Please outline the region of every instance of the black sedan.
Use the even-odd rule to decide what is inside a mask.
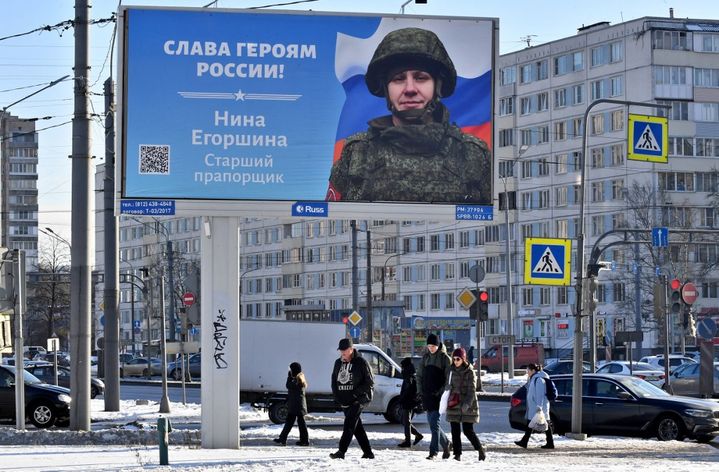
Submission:
[[[45,363],[43,364],[36,364],[25,367],[25,370],[39,379],[44,383],[53,385],[55,383],[54,376],[54,364]],[[105,385],[103,381],[91,376],[90,396],[93,399],[104,393]],[[70,388],[70,371],[68,368],[60,366],[58,369],[58,385],[66,388]]]
[[[572,374],[574,361],[572,360],[559,360],[546,365],[543,369],[547,374],[551,376],[559,374]],[[585,373],[592,372],[591,363],[584,361],[582,363],[582,372]]]
[[[719,434],[719,405],[715,402],[671,395],[651,384],[635,377],[607,374],[583,374],[582,431],[587,434],[650,437],[655,436],[660,440],[680,440],[686,437],[702,442],[709,442]],[[572,375],[557,375],[551,377],[558,389],[558,398],[551,404],[550,415],[556,433],[561,434],[571,431]],[[509,421],[512,428],[524,431],[526,425],[525,415],[526,407],[526,388],[522,387],[512,395]]]
[[[48,428],[56,424],[69,424],[70,401],[70,391],[65,388],[46,384],[27,372],[23,372],[25,385],[25,403],[26,415],[32,424],[39,428]],[[0,419],[7,420],[15,420],[15,377],[16,371],[14,366],[0,366]]]

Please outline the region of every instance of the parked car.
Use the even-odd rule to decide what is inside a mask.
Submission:
[[[131,361],[135,357],[131,354],[127,353],[120,353],[119,356],[119,360],[120,364],[126,363]]]
[[[162,367],[161,360],[157,358],[151,358],[149,364],[147,358],[135,358],[121,365],[120,368],[120,377],[131,376],[136,376],[159,375],[162,371]]]
[[[38,364],[26,367],[25,370],[45,383],[53,385],[55,381],[54,378],[54,365],[50,363]],[[105,385],[103,381],[91,376],[90,395],[93,399],[99,395],[103,394],[105,389]],[[70,388],[70,369],[66,367],[60,366],[58,368],[58,385],[66,388]]]
[[[670,375],[670,384],[675,395],[680,395],[696,397],[701,397],[699,386],[700,364],[696,363],[686,363],[676,368]],[[719,362],[714,362],[713,369],[714,397],[719,398]],[[664,388],[664,383],[661,387]]]
[[[632,362],[630,371],[629,361],[612,361],[607,363],[598,369],[596,373],[604,373],[622,375],[633,375],[649,382],[657,386],[661,386],[665,380],[665,372],[656,368],[649,364],[642,362]]]
[[[572,374],[574,361],[572,360],[557,360],[545,366],[543,369],[547,374],[551,376],[559,374]],[[591,363],[584,361],[582,363],[582,372],[587,373],[592,371],[591,367]]]
[[[43,354],[47,352],[46,349],[42,346],[25,345],[23,348],[23,356],[28,359],[34,359],[35,355],[39,353]]]
[[[683,364],[688,363],[695,362],[692,358],[678,354],[669,354],[669,361],[670,373],[677,367]],[[663,355],[657,355],[653,356],[646,356],[641,358],[639,362],[644,362],[649,364],[653,366],[659,370],[664,370],[665,363],[665,359]]]
[[[23,371],[25,387],[25,412],[30,422],[38,428],[48,428],[56,424],[64,425],[69,423],[69,416],[71,399],[69,389],[44,383],[28,372]],[[0,367],[0,418],[7,420],[15,420],[15,389],[16,367],[4,365]]]
[[[55,352],[47,352],[45,353],[37,353],[32,360],[54,363],[55,356]],[[58,365],[63,366],[70,367],[70,357],[68,353],[61,351],[57,351],[57,357]]]
[[[518,344],[514,345],[514,364],[515,368],[524,368],[531,363],[542,365],[544,361],[544,346],[540,343],[529,343],[527,344]],[[481,367],[489,372],[499,372],[502,365],[506,371],[508,364],[508,357],[509,351],[507,346],[494,345],[483,353],[481,357]]]
[[[197,353],[192,355],[186,360],[185,369],[189,369],[190,376],[196,379],[201,377],[201,353]],[[178,360],[168,363],[168,375],[176,380],[182,380],[182,365],[178,357]]]
[[[589,434],[625,436],[656,437],[660,440],[680,440],[685,437],[708,443],[719,434],[719,404],[712,401],[670,395],[652,384],[634,376],[607,374],[589,374],[582,375],[582,432]],[[550,414],[556,433],[561,434],[571,431],[573,377],[569,375],[558,375],[551,377],[558,390],[557,399],[552,403]],[[526,426],[525,414],[526,408],[526,387],[522,386],[512,395],[509,416],[509,421],[512,428],[524,431]]]

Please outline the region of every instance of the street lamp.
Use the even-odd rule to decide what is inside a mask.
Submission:
[[[505,173],[502,179],[504,188],[505,202],[505,213],[506,235],[505,247],[506,255],[506,273],[507,299],[506,303],[507,311],[507,335],[511,338],[513,334],[512,292],[511,277],[511,264],[512,260],[511,256],[510,239],[509,204],[509,194],[507,188],[507,177],[514,175],[514,165],[515,161],[511,159],[511,173],[505,167]],[[508,350],[508,373],[509,379],[514,379],[514,350],[511,344]],[[526,149],[520,149],[520,156]],[[516,195],[515,197],[515,209],[516,207]],[[479,347],[479,339],[477,343]],[[481,359],[481,352],[479,356]]]
[[[140,289],[143,296],[143,301],[146,300],[146,288],[144,283],[144,279],[133,274],[120,273],[120,283],[127,283],[133,286],[131,297],[131,333],[132,353],[134,358],[136,355],[135,322],[135,288]],[[130,277],[142,282],[142,287],[131,281],[125,278]],[[133,265],[127,261],[123,260],[121,262],[128,264],[134,273],[135,269]],[[141,273],[145,274],[147,270],[145,267],[140,268]],[[148,331],[149,329],[149,322],[148,324]],[[148,340],[149,342],[149,335]]]

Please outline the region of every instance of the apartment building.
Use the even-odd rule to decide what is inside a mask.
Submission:
[[[35,130],[35,121],[24,119],[0,110],[0,135],[3,139],[0,143],[1,183],[2,193],[0,197],[1,213],[1,224],[0,232],[2,236],[1,246],[11,249],[20,249],[25,251],[27,272],[36,271],[38,263],[38,192],[37,188],[38,174],[38,136]]]

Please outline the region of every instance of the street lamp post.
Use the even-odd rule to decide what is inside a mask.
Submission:
[[[170,407],[168,395],[167,372],[166,334],[165,305],[163,302],[161,305],[161,347],[162,375],[162,394],[160,404],[160,413],[170,413]],[[161,276],[160,295],[161,300],[164,300],[165,277]],[[148,370],[151,370],[151,363],[148,358]]]
[[[507,311],[507,335],[511,338],[513,334],[512,292],[511,277],[511,262],[510,233],[509,210],[509,195],[507,189],[507,175],[503,179],[505,199],[505,209],[506,239],[505,243],[506,259],[506,273],[507,299],[506,303]],[[508,350],[508,373],[509,379],[514,379],[514,350],[511,344]],[[512,171],[514,167],[514,161],[512,161]],[[478,357],[481,359],[481,352]],[[477,343],[479,345],[479,339]]]

